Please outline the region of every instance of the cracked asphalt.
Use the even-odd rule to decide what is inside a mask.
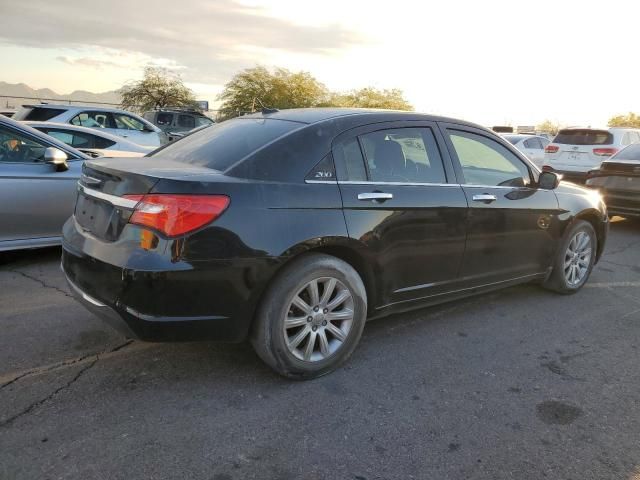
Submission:
[[[368,323],[361,344],[347,366],[330,375],[307,383],[288,382],[269,371],[246,344],[235,345],[208,343],[155,344],[126,340],[72,301],[59,269],[59,249],[13,253],[0,256],[0,478],[5,479],[294,479],[586,479],[640,479],[640,222],[614,220],[607,249],[585,289],[573,296],[558,296],[529,285]]]

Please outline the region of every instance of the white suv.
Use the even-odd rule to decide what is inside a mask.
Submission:
[[[126,111],[117,109],[88,106],[81,106],[42,104],[35,105],[25,105],[14,115],[13,120],[23,120],[65,123],[85,127],[95,128],[125,138],[139,145],[157,147],[167,143],[168,137],[157,127],[141,117]]]
[[[614,128],[604,129],[580,128],[568,128],[560,130],[552,142],[546,146],[545,151],[543,170],[552,171],[564,174],[565,178],[584,181],[588,171],[598,167],[602,161],[626,146],[635,143],[640,143],[640,129],[624,128]]]

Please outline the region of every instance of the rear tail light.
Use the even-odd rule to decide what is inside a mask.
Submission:
[[[614,155],[619,150],[615,148],[593,148],[593,153],[598,156],[609,156]]]
[[[151,228],[171,237],[182,235],[195,230],[213,221],[221,215],[229,205],[230,199],[224,195],[192,195],[170,194],[148,194],[146,195],[124,195],[128,199],[138,201],[130,218],[129,223]]]
[[[545,153],[557,153],[559,150],[559,146],[555,145],[547,145],[545,148]]]

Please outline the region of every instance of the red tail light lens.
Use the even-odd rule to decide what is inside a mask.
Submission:
[[[614,155],[619,150],[615,148],[595,148],[594,150],[593,148],[593,153],[598,156],[609,156]]]
[[[171,237],[182,235],[195,230],[213,221],[221,215],[228,206],[230,201],[229,197],[222,195],[192,195],[170,194],[150,194],[146,195],[125,195],[124,198],[138,201],[130,218],[129,223],[151,228]]]
[[[545,153],[556,153],[559,151],[559,147],[555,145],[547,145],[545,148]]]

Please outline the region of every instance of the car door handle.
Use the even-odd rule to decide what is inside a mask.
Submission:
[[[358,200],[365,201],[369,200],[374,201],[382,202],[393,198],[393,194],[389,193],[377,192],[369,192],[363,193],[358,194]]]
[[[497,196],[490,194],[477,194],[472,197],[473,201],[484,202],[485,202],[489,203],[497,200]]]

